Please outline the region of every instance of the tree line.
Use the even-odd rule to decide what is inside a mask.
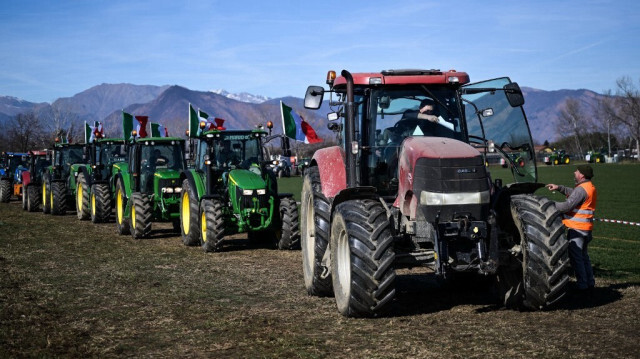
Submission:
[[[569,153],[582,156],[588,151],[599,151],[611,156],[619,150],[635,149],[635,154],[640,153],[640,81],[637,86],[630,77],[625,76],[618,79],[614,90],[607,90],[592,103],[588,103],[574,98],[567,99],[559,115],[556,130],[562,136],[550,145],[559,149],[564,149]]]

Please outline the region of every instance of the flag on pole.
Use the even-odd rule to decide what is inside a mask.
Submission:
[[[136,120],[140,123],[137,127],[137,137],[140,138],[144,138],[148,136],[148,134],[146,130],[146,126],[148,121],[148,116],[135,116]]]
[[[123,111],[122,112],[122,117],[123,135],[123,139],[127,140],[131,138],[131,133],[133,129],[133,116]]]
[[[91,143],[90,142],[92,131],[91,125],[90,127],[86,121],[85,122],[85,144]]]
[[[198,116],[201,118],[208,119],[209,117],[209,115],[205,112],[199,109],[198,112]]]
[[[310,125],[290,107],[286,105],[280,100],[283,125],[283,131],[286,136],[292,139],[303,142],[308,144],[320,142],[322,141]]]
[[[188,129],[189,133],[189,137],[195,137],[198,132],[199,124],[199,119],[198,114],[193,108],[189,102],[189,125]]]
[[[151,123],[151,137],[168,137],[168,132],[166,128],[162,125],[158,123]]]

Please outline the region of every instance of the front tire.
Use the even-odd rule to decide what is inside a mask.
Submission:
[[[84,173],[79,173],[77,178],[76,199],[76,206],[77,218],[80,220],[86,220],[90,218],[90,211],[89,207],[90,201],[90,191],[87,180]]]
[[[47,183],[46,179],[43,179],[42,188],[42,210],[44,214],[48,214],[51,212],[50,203],[50,190],[48,185],[47,187]]]
[[[117,233],[121,235],[125,235],[130,234],[130,229],[129,220],[125,216],[127,201],[125,189],[121,179],[117,181],[116,190],[115,201],[116,209],[115,213],[116,217],[116,225]]]
[[[151,198],[146,194],[138,192],[133,192],[130,199],[132,202],[131,208],[130,229],[131,234],[134,239],[146,238],[150,235],[152,227],[152,213]]]
[[[108,222],[110,218],[112,210],[111,201],[111,194],[110,189],[108,184],[102,183],[92,185],[91,194],[91,219],[93,223],[97,223]]]
[[[201,238],[200,228],[198,228],[199,218],[200,212],[196,188],[191,187],[188,180],[184,179],[182,187],[182,193],[180,205],[180,213],[181,233],[183,244],[187,246],[195,246],[200,244],[200,236]]]
[[[9,203],[12,192],[11,184],[9,180],[0,180],[0,202],[5,203]]]
[[[27,211],[29,212],[33,212],[37,211],[41,201],[40,200],[40,193],[39,188],[35,185],[29,185],[26,190],[25,192],[27,196]]]
[[[202,241],[201,246],[205,252],[221,252],[224,235],[224,223],[222,211],[222,205],[220,201],[213,199],[204,199],[201,204],[200,213],[200,227]]]
[[[303,184],[301,214],[303,221],[301,225],[301,239],[303,274],[305,287],[309,295],[318,296],[329,296],[333,294],[331,274],[324,272],[328,270],[322,262],[328,246],[330,227],[330,211],[331,207],[328,200],[322,193],[319,171],[317,166],[306,168]]]
[[[282,198],[280,202],[280,213],[282,225],[281,235],[276,244],[278,249],[282,250],[287,249],[299,249],[300,243],[299,216],[296,201],[292,198]]]
[[[569,280],[567,268],[568,264],[568,243],[566,239],[560,213],[555,209],[554,202],[546,198],[530,195],[516,195],[511,198],[511,213],[520,239],[519,243],[515,243],[509,262],[503,264],[498,270],[497,281],[501,304],[509,308],[520,309],[543,310],[558,302],[566,294],[566,286]]]
[[[56,215],[66,215],[66,194],[67,190],[64,182],[52,182],[50,188],[50,200],[51,214]]]
[[[336,207],[333,217],[331,229],[331,263],[334,293],[338,310],[342,315],[349,317],[375,317],[384,314],[389,308],[395,295],[395,271],[393,265],[395,258],[392,235],[386,210],[379,201],[368,199],[362,200],[352,200],[341,203]]]

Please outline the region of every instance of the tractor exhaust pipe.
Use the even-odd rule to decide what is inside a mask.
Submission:
[[[356,187],[356,154],[354,154],[352,149],[355,138],[355,127],[354,104],[354,86],[352,74],[346,70],[342,70],[341,75],[346,79],[347,97],[345,125],[345,145],[347,188],[351,188]]]

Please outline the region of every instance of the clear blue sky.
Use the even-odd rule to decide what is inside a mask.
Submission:
[[[640,1],[545,1],[403,1],[365,1],[333,0],[315,1],[171,0],[161,1],[109,0],[95,1],[3,0],[0,9],[0,95],[13,96],[35,102],[50,102],[60,97],[68,97],[102,83],[129,83],[143,85],[178,85],[201,91],[221,88],[231,92],[246,92],[272,97],[293,96],[302,97],[308,84],[323,85],[327,70],[374,71],[395,68],[434,68],[467,71],[473,81],[507,75],[524,86],[547,90],[586,88],[598,92],[615,88],[616,78],[629,75],[636,83],[640,80]]]

